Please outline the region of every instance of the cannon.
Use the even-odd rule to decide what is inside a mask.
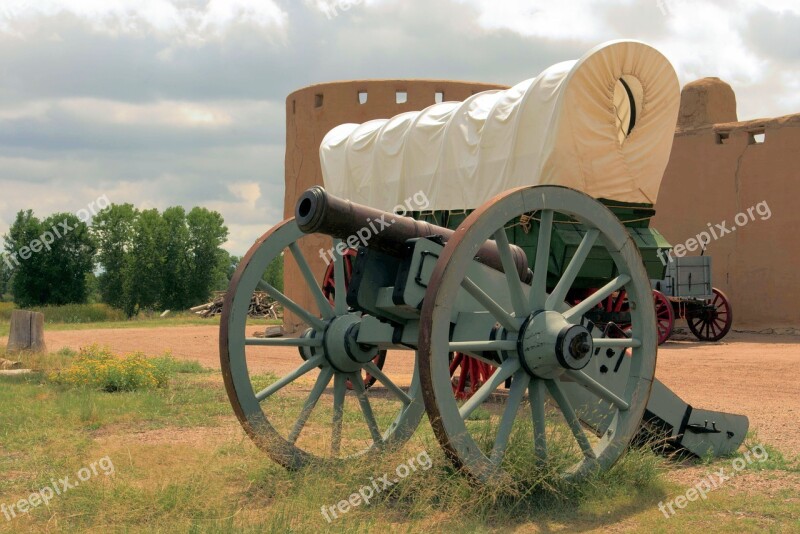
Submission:
[[[741,445],[748,428],[747,417],[693,408],[654,378],[659,335],[651,281],[665,277],[658,253],[670,245],[649,223],[661,175],[668,156],[677,109],[675,73],[661,55],[642,43],[623,41],[600,46],[575,63],[561,64],[511,90],[476,95],[463,103],[442,103],[416,114],[334,129],[321,144],[325,186],[308,189],[297,201],[294,214],[259,238],[237,267],[226,296],[220,328],[221,363],[228,397],[244,429],[273,460],[293,470],[311,463],[331,464],[405,443],[426,413],[438,442],[456,467],[478,482],[520,479],[520,464],[575,479],[612,466],[634,440],[658,435],[664,444],[698,455],[731,453]],[[247,304],[256,288],[265,291],[308,326],[293,337],[266,339],[247,336]],[[295,264],[312,297],[303,303],[261,280],[268,264],[281,256]],[[479,382],[474,375],[466,398],[454,385],[454,364],[468,359],[488,370]],[[318,281],[307,244],[319,242],[329,238],[332,263],[323,285]],[[294,368],[268,380],[250,368],[277,353],[295,358]],[[403,215],[391,210],[406,194],[424,190],[433,209]],[[601,127],[590,122],[582,133],[564,111],[603,114]],[[601,73],[610,83],[597,91],[597,103],[573,100],[597,83]],[[543,134],[542,117],[550,117],[548,136]],[[634,175],[618,179],[621,164]],[[555,98],[537,98],[557,87]],[[642,97],[652,104],[642,110]]]

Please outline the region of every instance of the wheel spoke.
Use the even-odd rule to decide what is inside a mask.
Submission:
[[[333,238],[333,247],[336,253],[334,268],[335,278],[335,312],[337,316],[344,315],[347,311],[346,294],[347,296],[347,287],[344,262],[345,254],[339,254],[338,249],[342,242],[340,239]]]
[[[289,443],[295,444],[310,415],[315,407],[322,394],[327,387],[334,373],[332,367],[325,367],[320,373],[314,385],[288,438]]]
[[[376,378],[380,382],[406,405],[410,405],[412,401],[411,397],[384,374],[373,362],[365,364],[364,369],[368,371],[370,375]]]
[[[304,375],[324,362],[324,356],[320,355],[310,359],[304,363],[294,371],[280,379],[257,394],[256,395],[256,399],[261,402],[290,383]]]
[[[630,276],[626,274],[621,274],[612,280],[597,291],[566,312],[563,317],[568,321],[579,318],[613,293],[621,288],[631,280]]]
[[[284,347],[318,347],[322,345],[322,338],[245,338],[245,345],[250,346],[261,346]]]
[[[638,348],[642,346],[641,341],[635,338],[595,338],[592,340],[595,348]]]
[[[552,210],[542,210],[534,267],[534,271],[529,298],[529,309],[534,311],[543,309],[546,301],[546,288],[552,230],[553,216],[554,214]]]
[[[318,283],[313,274],[309,265],[296,242],[289,244],[289,248],[317,304],[320,313],[324,318],[329,319],[334,316],[330,303],[324,295]]]
[[[490,456],[491,461],[496,465],[500,465],[504,456],[519,407],[530,380],[530,376],[523,371],[515,373],[512,381],[508,400],[501,419],[494,444]]]
[[[341,449],[342,426],[346,388],[346,378],[341,374],[337,373],[334,378],[334,398],[333,413],[332,430],[331,453],[331,457],[338,457]]]
[[[545,307],[546,310],[553,310],[565,300],[567,293],[572,286],[580,270],[583,266],[591,250],[599,235],[599,230],[591,228],[584,236],[569,264],[553,291],[546,300]]]
[[[503,227],[495,233],[494,237],[498,248],[506,279],[513,309],[517,317],[524,317],[528,312],[524,297],[524,293],[517,268],[512,256],[511,250],[507,235]]]
[[[271,297],[290,310],[302,319],[308,324],[318,330],[324,330],[325,324],[320,319],[309,312],[296,303],[284,294],[266,282],[261,284],[264,289]]]
[[[383,442],[383,439],[379,429],[379,426],[376,420],[368,398],[366,394],[366,389],[362,378],[360,372],[352,374],[350,379],[356,392],[357,398],[374,443],[379,444]]]
[[[565,373],[574,380],[594,394],[601,398],[601,399],[614,405],[621,411],[626,411],[630,408],[630,404],[582,371],[568,370]]]
[[[487,382],[481,386],[467,402],[460,408],[459,413],[463,419],[468,418],[470,414],[484,402],[488,399],[491,394],[511,376],[520,369],[520,364],[518,359],[508,360],[501,365]]]
[[[551,395],[556,401],[562,412],[566,421],[581,449],[586,457],[594,459],[596,456],[586,435],[569,401],[560,388],[557,382],[553,380],[547,380],[545,383]]]
[[[547,455],[546,428],[545,410],[546,394],[544,379],[534,378],[529,385],[529,399],[531,407],[531,413],[534,431],[534,449],[536,457],[542,462],[546,461]]]
[[[501,306],[468,277],[465,277],[461,284],[463,288],[489,312],[503,326],[508,330],[516,333],[519,329],[519,321],[506,312]]]

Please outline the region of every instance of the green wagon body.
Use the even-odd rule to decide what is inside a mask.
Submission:
[[[664,278],[666,265],[658,256],[658,251],[670,249],[671,245],[658,230],[650,227],[650,219],[656,213],[652,205],[626,203],[601,199],[600,201],[610,209],[624,225],[638,247],[650,279],[659,280]],[[556,219],[551,243],[550,258],[548,269],[548,286],[554,286],[561,277],[564,270],[574,255],[586,231],[584,227],[571,220],[562,217]],[[601,286],[618,275],[613,261],[602,244],[596,244],[578,275],[574,288],[579,289],[589,289]],[[539,225],[537,214],[533,213],[517,219],[505,229],[510,242],[524,249],[532,268],[536,253]],[[413,218],[455,230],[473,210],[439,211],[414,212],[410,214]]]

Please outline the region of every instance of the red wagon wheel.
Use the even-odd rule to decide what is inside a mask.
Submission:
[[[323,294],[333,305],[335,301],[335,273],[334,265],[331,261],[326,268],[321,287]],[[350,281],[352,276],[353,266],[353,259],[357,254],[356,250],[348,248],[343,255],[345,278],[345,286],[349,288]],[[378,368],[382,370],[384,366],[387,354],[387,350],[381,350],[372,361]],[[369,388],[376,382],[376,378],[364,371],[363,376],[365,388]],[[348,380],[346,384],[348,389],[353,390],[353,384]]]
[[[687,321],[689,328],[696,337],[702,341],[719,341],[729,332],[732,326],[733,315],[730,302],[726,295],[716,288],[713,288],[713,298],[705,302],[702,310],[698,312],[687,315]]]
[[[675,316],[671,301],[662,293],[657,290],[653,290],[654,304],[656,312],[656,319],[658,338],[658,345],[665,343],[669,338],[673,332],[675,321]],[[629,310],[626,291],[624,289],[619,292],[611,295],[597,306],[603,307],[604,311],[609,313],[616,312],[625,312]],[[631,325],[619,323],[617,325],[620,331],[627,331]]]
[[[658,344],[660,345],[667,341],[673,332],[675,321],[675,316],[671,301],[661,291],[655,290],[653,292],[654,296],[656,313],[656,319],[658,335]]]
[[[458,352],[451,356],[450,367],[450,373],[453,390],[456,397],[461,400],[469,399],[491,376],[494,372],[496,368],[493,366],[462,353]]]

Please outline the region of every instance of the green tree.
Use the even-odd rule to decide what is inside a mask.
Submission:
[[[162,217],[156,209],[141,211],[134,224],[131,245],[124,270],[123,279],[124,298],[123,309],[129,317],[136,315],[141,309],[157,309],[161,303],[163,275],[165,264],[164,248],[166,241],[166,226]]]
[[[98,247],[97,263],[101,271],[98,277],[98,285],[102,301],[114,307],[121,309],[125,307],[126,297],[124,290],[125,282],[125,273],[134,234],[134,227],[139,213],[132,204],[113,204],[97,213],[92,222],[92,232]]]
[[[268,266],[263,276],[263,280],[271,285],[280,291],[283,291],[284,281],[283,276],[284,259],[282,255],[273,259]]]
[[[42,252],[34,258],[42,261],[49,280],[49,296],[41,304],[60,305],[75,303],[85,303],[90,295],[86,276],[92,273],[96,251],[96,246],[87,224],[71,213],[55,213],[43,221],[42,227],[62,235],[56,238],[49,250]]]
[[[228,230],[221,215],[214,211],[199,207],[195,207],[187,215],[188,237],[189,279],[191,283],[188,294],[190,305],[200,304],[207,301],[214,287],[227,272],[231,256],[220,247],[228,238]]]
[[[102,300],[99,289],[99,279],[97,275],[93,272],[88,272],[85,278],[86,280],[87,302],[91,304],[94,304],[102,302]]]
[[[4,300],[6,295],[11,292],[11,288],[12,270],[11,266],[4,261],[7,256],[3,256],[0,260],[0,270],[0,301]]]
[[[163,251],[163,269],[161,274],[162,300],[162,307],[166,309],[186,309],[192,306],[190,289],[194,282],[190,277],[190,268],[188,255],[189,237],[189,230],[187,226],[186,213],[183,207],[178,206],[169,208],[163,212],[165,239]]]
[[[240,256],[231,255],[224,250],[225,255],[225,259],[224,263],[225,267],[224,271],[218,279],[213,288],[213,291],[226,291],[228,288],[231,280],[241,260]]]
[[[14,223],[4,238],[4,245],[8,262],[13,268],[12,290],[17,304],[22,307],[84,303],[88,295],[86,280],[93,267],[96,248],[87,225],[72,213],[55,213],[42,222],[34,216],[32,210],[18,212]]]
[[[32,210],[24,211],[20,210],[17,214],[14,222],[4,237],[4,247],[6,254],[5,260],[13,271],[13,277],[10,290],[14,293],[16,302],[22,307],[38,303],[45,291],[45,274],[38,262],[31,262],[30,249],[29,245],[42,234],[42,225],[40,220],[34,216]]]

